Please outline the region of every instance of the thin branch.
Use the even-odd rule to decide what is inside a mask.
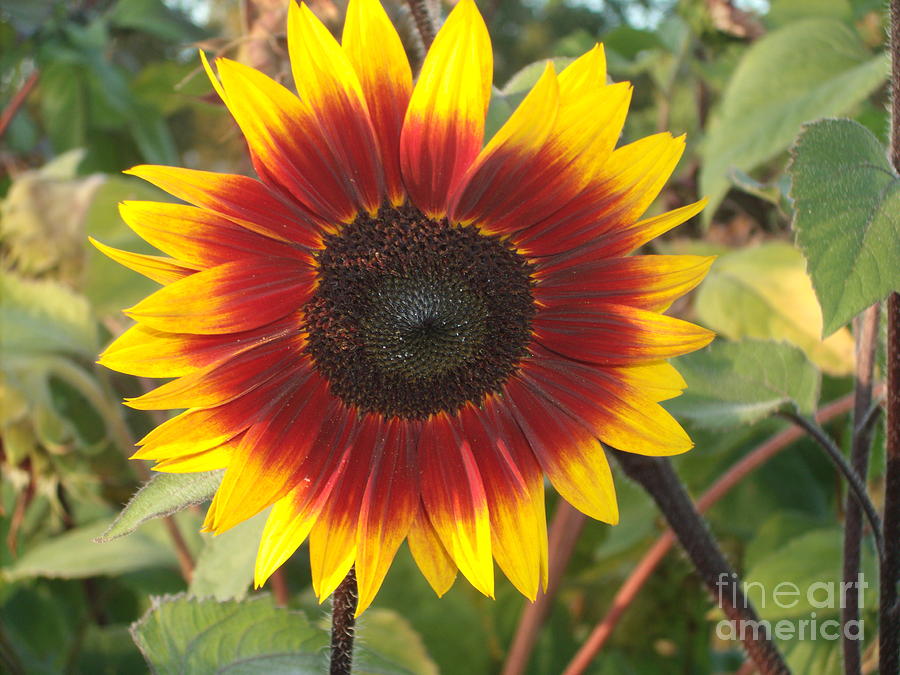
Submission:
[[[501,675],[520,675],[525,672],[533,648],[544,622],[549,614],[561,581],[587,517],[564,500],[560,498],[550,527],[548,541],[549,554],[548,587],[546,592],[539,591],[534,603],[526,602],[521,616]]]
[[[880,304],[875,303],[855,319],[856,332],[856,362],[854,404],[854,423],[851,452],[851,462],[853,470],[864,482],[868,472],[869,456],[876,416],[871,412],[881,409],[872,405],[873,377],[880,313]],[[859,619],[858,594],[857,585],[853,583],[860,571],[862,530],[862,513],[858,503],[848,495],[846,507],[843,553],[843,578],[846,595],[842,602],[841,622],[844,626]],[[860,641],[851,639],[847,631],[843,631],[842,645],[844,657],[844,671],[846,675],[858,675],[861,671]]]
[[[637,565],[616,594],[606,615],[596,627],[570,663],[570,670],[577,663],[584,669],[590,664],[606,643],[626,610],[675,542],[674,533],[669,528],[658,539]],[[697,501],[697,510],[702,513],[721,499],[753,471],[803,436],[804,432],[798,426],[791,426],[775,435],[752,450],[720,477]],[[817,421],[823,424],[851,410],[853,406],[853,395],[848,395],[821,408],[816,415]]]
[[[825,430],[816,422],[796,413],[787,411],[778,413],[803,428],[814,441],[824,450],[838,470],[843,474],[853,495],[865,514],[873,530],[876,546],[880,555],[883,550],[883,545],[881,531],[881,521],[875,508],[868,496],[865,484],[860,477],[849,464],[840,450]]]
[[[25,81],[21,87],[12,98],[9,103],[0,114],[0,137],[2,137],[15,115],[37,83],[40,76],[40,71],[35,69]]]
[[[353,647],[355,632],[355,615],[358,599],[358,591],[355,572],[355,568],[351,567],[347,575],[332,595],[331,659],[330,664],[330,675],[351,675],[352,669]]]

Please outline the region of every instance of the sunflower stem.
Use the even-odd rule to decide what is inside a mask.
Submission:
[[[887,306],[888,341],[887,348],[887,394],[886,399],[887,429],[886,468],[884,495],[884,531],[885,547],[881,562],[879,621],[879,664],[881,673],[895,673],[900,671],[900,597],[897,592],[900,579],[900,293],[894,292],[889,296]],[[891,86],[891,160],[896,171],[900,173],[900,0],[891,0],[890,31],[890,49],[892,61]]]
[[[331,660],[330,665],[330,675],[351,675],[355,631],[355,615],[358,599],[358,590],[355,572],[355,568],[351,567],[347,575],[334,592],[332,596]]]
[[[628,476],[644,488],[654,500],[692,562],[695,569],[730,621],[734,622],[748,654],[762,675],[782,675],[790,672],[776,647],[763,631],[752,629],[759,626],[759,619],[751,602],[742,593],[740,580],[725,558],[667,458],[647,457],[616,451],[612,454]]]
[[[851,453],[851,466],[856,473],[864,482],[868,471],[869,457],[875,425],[867,423],[872,410],[874,365],[881,304],[875,303],[855,319],[856,353],[853,429]],[[859,620],[858,593],[857,585],[851,582],[856,581],[860,570],[862,531],[862,510],[857,501],[848,495],[847,499],[844,529],[843,562],[843,579],[847,593],[841,613],[841,621],[844,626]],[[861,672],[861,658],[860,641],[851,639],[845,630],[842,645],[844,657],[844,671],[846,675],[855,675]]]

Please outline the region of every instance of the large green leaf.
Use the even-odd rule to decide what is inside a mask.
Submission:
[[[11,566],[3,570],[3,576],[10,580],[38,577],[73,579],[105,575],[114,575],[160,566],[173,567],[177,565],[176,557],[165,541],[165,532],[159,523],[132,537],[102,545],[94,542],[107,526],[103,521],[80,527],[43,542],[26,552]]]
[[[818,400],[820,379],[818,371],[801,350],[789,344],[752,340],[733,342],[719,340],[704,349],[678,358],[674,363],[687,382],[687,390],[682,396],[667,403],[667,407],[675,414],[707,427],[724,427],[753,422],[770,414],[786,404],[793,403],[804,413],[812,413]]]
[[[733,167],[748,172],[788,148],[802,123],[823,116],[839,114],[850,109],[864,99],[885,80],[888,62],[884,55],[873,57],[852,28],[835,19],[817,18],[794,22],[767,35],[748,50],[736,70],[723,96],[722,104],[703,147],[704,161],[700,176],[701,192],[711,200],[703,218],[708,222],[729,187],[729,174]]]
[[[243,599],[254,577],[254,566],[262,532],[268,514],[267,510],[219,535],[203,534],[205,545],[197,559],[189,589],[191,595],[197,597],[213,597],[218,600]]]
[[[791,342],[802,349],[813,362],[829,374],[846,375],[853,371],[853,342],[848,330],[843,330],[825,340],[821,340],[822,313],[800,251],[786,242],[774,241],[750,248],[740,249],[721,255],[698,290],[695,307],[700,323],[733,340],[748,338]]]
[[[155,598],[148,613],[132,627],[133,638],[154,672],[160,675],[192,673],[269,673],[273,674],[316,675],[326,671],[327,655],[322,651],[328,643],[327,634],[311,624],[303,614],[277,608],[269,596],[257,596],[242,603],[192,599],[182,596]]]
[[[829,335],[847,323],[862,310],[900,288],[900,179],[886,158],[886,151],[873,134],[858,123],[848,120],[822,120],[805,126],[794,149],[790,171],[793,177],[792,196],[795,202],[794,227],[799,245],[807,260],[809,272],[824,315],[823,335]]]
[[[189,506],[204,502],[212,496],[220,484],[224,470],[197,473],[175,474],[158,473],[138,491],[111,525],[97,538],[97,542],[108,542],[131,533],[140,525],[146,521],[175,513]]]

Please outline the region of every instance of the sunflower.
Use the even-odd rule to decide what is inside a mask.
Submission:
[[[158,472],[226,470],[203,527],[218,534],[271,506],[258,553],[254,581],[259,587],[308,538],[313,586],[320,600],[328,596],[355,565],[359,588],[359,613],[370,604],[403,540],[437,594],[447,592],[459,570],[483,594],[494,594],[494,563],[531,600],[548,578],[544,475],[566,501],[593,518],[616,524],[618,516],[613,480],[601,443],[644,455],[673,455],[693,446],[685,431],[658,403],[680,394],[686,383],[665,359],[701,348],[713,338],[706,330],[661,312],[701,281],[712,260],[706,257],[627,254],[701,211],[704,201],[640,221],[682,155],[685,140],[662,133],[616,148],[632,92],[629,83],[607,84],[604,53],[600,44],[557,74],[551,63],[503,127],[483,145],[492,76],[492,54],[488,32],[473,0],[459,1],[430,47],[415,85],[401,41],[378,0],[350,0],[340,45],[306,6],[290,3],[287,43],[298,96],[256,70],[224,58],[203,66],[246,138],[257,178],[161,166],[139,166],[129,171],[187,203],[126,202],[120,206],[124,222],[169,257],[138,255],[97,245],[111,257],[164,285],[125,313],[137,322],[101,354],[101,364],[136,376],[176,378],[126,404],[141,410],[186,409],[142,438],[134,458],[155,460]]]

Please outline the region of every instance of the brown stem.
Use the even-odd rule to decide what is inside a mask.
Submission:
[[[284,571],[284,567],[280,567],[270,576],[269,581],[274,597],[276,605],[280,607],[285,607],[289,604],[290,596],[290,592]]]
[[[521,616],[506,660],[501,675],[520,675],[525,672],[530,656],[542,626],[550,612],[551,607],[562,578],[586,519],[585,515],[578,511],[567,502],[560,498],[550,527],[548,541],[549,554],[548,587],[546,592],[539,591],[534,603],[526,603]]]
[[[887,310],[888,339],[887,348],[887,393],[886,397],[887,425],[886,468],[884,495],[884,531],[885,548],[881,562],[879,620],[879,658],[880,672],[884,674],[900,672],[900,599],[897,594],[900,581],[900,293],[894,292],[888,297]],[[890,27],[890,49],[892,62],[891,83],[891,140],[890,155],[894,170],[900,173],[900,0],[891,0]]]
[[[879,619],[880,650],[879,661],[881,673],[900,673],[900,599],[897,594],[900,581],[900,293],[892,293],[888,300],[887,311],[888,332],[887,391],[887,439],[883,529],[884,549],[881,564]],[[894,159],[900,167],[900,99],[900,19],[900,0],[892,0],[892,35],[894,39],[894,95],[893,144]]]
[[[709,591],[714,595],[727,617],[741,628],[742,641],[749,657],[754,661],[762,675],[782,675],[790,672],[773,642],[760,631],[746,630],[745,626],[758,626],[759,619],[751,602],[743,594],[738,576],[731,568],[667,458],[646,457],[616,450],[613,455],[628,476],[643,487],[654,500]]]
[[[355,614],[358,598],[358,591],[354,567],[351,567],[347,575],[332,595],[331,659],[330,664],[330,675],[351,675],[355,629]]]
[[[865,423],[872,406],[873,375],[881,304],[874,304],[856,318],[856,361],[853,428],[851,455],[851,464],[854,470],[864,481],[868,471],[869,455],[875,425]],[[858,503],[848,495],[847,499],[844,532],[843,588],[847,589],[842,605],[841,618],[843,626],[859,619],[858,592],[855,582],[860,571],[862,530],[862,512]],[[846,675],[858,675],[861,671],[860,641],[849,639],[847,631],[843,631],[842,645],[844,658],[844,671]]]
[[[35,69],[12,98],[9,103],[0,114],[0,137],[2,137],[17,112],[29,94],[37,83],[40,75],[40,71]]]
[[[420,36],[424,47],[427,52],[436,36],[437,30],[436,20],[433,16],[427,0],[406,0]]]

